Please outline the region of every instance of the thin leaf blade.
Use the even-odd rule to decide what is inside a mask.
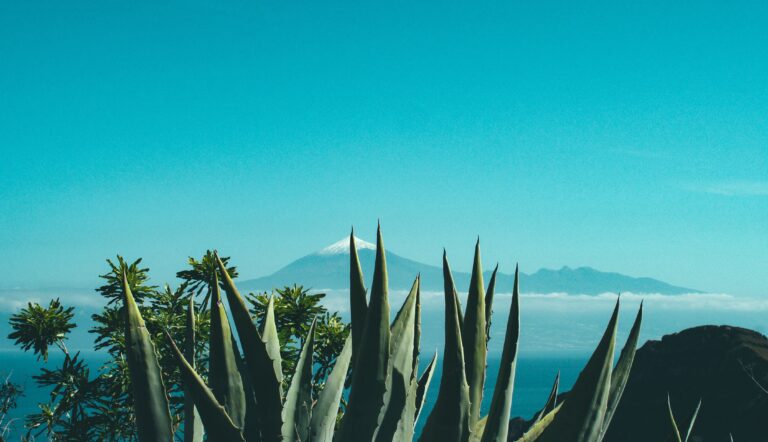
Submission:
[[[298,442],[308,440],[310,428],[312,401],[312,372],[316,321],[313,320],[301,351],[291,383],[284,402],[282,416],[283,420],[282,433],[284,442]]]
[[[334,367],[327,379],[324,387],[319,396],[316,404],[312,411],[310,430],[310,440],[313,442],[332,442],[334,430],[338,413],[339,405],[343,392],[346,375],[352,359],[352,338],[351,333],[346,339],[343,349],[337,357]]]
[[[190,394],[199,412],[207,434],[211,437],[215,435],[216,440],[236,441],[245,442],[241,430],[234,424],[222,405],[218,401],[211,390],[194,370],[178,348],[170,335],[166,331],[166,336],[170,343],[179,367],[184,386]],[[166,442],[173,439],[165,439]]]
[[[480,407],[482,402],[485,377],[487,350],[486,319],[485,312],[486,308],[484,286],[480,253],[480,244],[478,239],[475,249],[473,265],[467,299],[467,304],[462,327],[462,343],[464,351],[466,376],[470,394],[470,424],[474,425],[479,419]]]
[[[243,349],[243,353],[258,407],[259,424],[262,434],[262,439],[266,442],[281,441],[282,437],[281,396],[281,388],[274,369],[274,363],[268,352],[256,326],[251,319],[247,306],[217,253],[213,252],[219,269],[230,309],[240,340]]]
[[[452,441],[463,442],[468,441],[471,433],[470,424],[470,410],[469,387],[467,383],[464,364],[464,353],[461,336],[461,328],[456,290],[445,252],[443,258],[444,287],[445,295],[445,343],[440,387],[436,404],[429,416],[419,440],[425,442],[448,442]]]
[[[380,226],[377,232],[377,245],[375,266],[370,298],[359,356],[355,362],[351,390],[347,409],[338,438],[341,442],[365,440],[371,440],[377,427],[379,413],[384,404],[389,360],[390,336],[387,270],[383,239]]]
[[[507,325],[499,370],[490,409],[482,436],[482,442],[507,442],[510,412],[512,403],[520,330],[519,283],[519,269],[516,268],[514,278],[513,293]]]
[[[580,374],[556,418],[544,431],[541,436],[540,442],[559,442],[563,441],[584,442],[596,441],[601,430],[610,390],[616,330],[618,318],[619,304],[618,299],[612,316],[600,342],[585,367]]]
[[[122,285],[124,296],[125,330],[125,353],[130,373],[139,442],[166,442],[172,439],[173,433],[168,401],[156,350],[131,291],[127,277],[123,272]]]
[[[184,442],[203,442],[203,427],[197,410],[192,399],[191,394],[185,386],[184,399]],[[191,295],[186,313],[184,353],[185,359],[190,362],[191,367],[194,369],[195,359],[195,347],[196,343],[195,332],[195,309],[194,298]]]
[[[211,321],[209,351],[209,384],[216,398],[223,406],[235,425],[239,428],[244,428],[246,406],[243,385],[235,354],[232,333],[227,315],[223,306],[217,277],[215,272],[211,284]]]

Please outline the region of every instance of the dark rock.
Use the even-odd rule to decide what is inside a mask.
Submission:
[[[652,340],[647,342],[638,350],[627,386],[605,439],[606,442],[641,442],[670,440],[667,396],[668,392],[680,430],[684,432],[700,398],[702,405],[689,442],[728,442],[731,433],[735,442],[768,442],[768,394],[761,386],[768,388],[768,338],[754,331],[730,326],[701,326],[663,337],[660,341]],[[515,440],[529,424],[516,417],[510,423],[510,440]],[[562,398],[567,400],[567,392]]]
[[[768,339],[760,333],[742,328],[726,326],[701,326],[663,337],[661,341],[648,341],[638,351],[626,389],[608,432],[605,442],[661,441],[666,439],[668,416],[666,399],[669,392],[673,410],[681,428],[685,429],[700,397],[702,406],[692,433],[692,440],[701,442],[728,441],[731,433],[737,442],[751,442],[768,441],[768,394],[761,389],[750,376],[768,388]]]

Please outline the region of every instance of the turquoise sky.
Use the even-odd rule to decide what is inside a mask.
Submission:
[[[768,2],[542,2],[284,1],[204,2],[37,1],[0,1],[0,287],[92,286],[111,255],[144,256],[158,282],[170,279],[187,257],[213,247],[232,257],[245,277],[268,274],[291,260],[340,239],[353,223],[363,239],[373,239],[377,219],[381,219],[389,250],[436,265],[445,245],[457,269],[468,269],[475,236],[480,234],[487,266],[498,260],[507,272],[519,261],[523,270],[582,265],[639,276],[646,275],[693,288],[753,296],[768,295]]]

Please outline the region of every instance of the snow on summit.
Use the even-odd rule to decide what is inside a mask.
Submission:
[[[337,242],[328,246],[316,253],[319,255],[349,254],[349,237],[345,237]],[[364,249],[368,249],[375,250],[375,245],[361,239],[357,237],[354,237],[355,243],[358,250]]]

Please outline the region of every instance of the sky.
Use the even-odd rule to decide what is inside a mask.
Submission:
[[[109,256],[143,257],[156,283],[170,281],[187,259],[213,247],[232,258],[244,278],[262,276],[346,236],[353,224],[359,237],[372,241],[380,219],[388,249],[413,259],[438,265],[445,246],[456,269],[469,270],[475,238],[480,235],[484,261],[511,273],[516,262],[528,273],[542,267],[589,266],[713,292],[768,298],[768,25],[768,2],[624,2],[202,1],[34,1],[0,1],[0,288],[95,287]]]

